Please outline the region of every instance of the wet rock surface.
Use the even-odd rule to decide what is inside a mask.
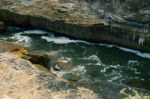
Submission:
[[[38,0],[26,0],[28,1],[21,0],[15,1],[17,0],[6,0],[5,3],[1,0],[0,13],[0,19],[5,22],[9,24],[13,24],[26,27],[36,27],[56,32],[65,35],[76,38],[97,42],[104,42],[111,43],[127,47],[144,51],[150,51],[150,34],[149,21],[150,23],[149,16],[149,6],[150,2],[146,0],[142,1],[142,2],[138,0],[134,1],[126,0],[122,1],[118,0],[114,1],[110,0],[104,1],[106,0],[96,0],[92,1],[88,0],[84,1],[60,0],[42,0],[44,1]]]

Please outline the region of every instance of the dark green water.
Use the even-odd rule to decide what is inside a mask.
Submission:
[[[52,70],[60,76],[62,76],[68,73],[72,73],[77,76],[80,76],[80,78],[84,78],[92,80],[104,80],[117,83],[129,85],[130,86],[142,88],[150,90],[150,53],[140,53],[140,52],[124,48],[118,47],[113,45],[99,44],[89,43],[84,41],[78,40],[73,40],[59,35],[55,35],[51,33],[45,31],[37,30],[26,30],[9,27],[5,32],[0,34],[0,39],[1,39],[13,42],[27,47],[31,50],[38,50],[53,51],[57,51],[61,54],[58,60],[70,65],[73,69],[70,71],[56,71]],[[57,68],[57,63],[56,66]]]

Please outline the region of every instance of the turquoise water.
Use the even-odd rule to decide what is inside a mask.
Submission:
[[[31,50],[36,50],[53,51],[57,51],[60,53],[60,57],[58,57],[58,61],[60,61],[68,65],[72,68],[70,71],[61,70],[59,71],[55,71],[52,67],[51,71],[55,73],[59,76],[63,76],[70,73],[74,73],[74,75],[79,76],[80,76],[81,79],[84,78],[92,80],[104,80],[121,84],[125,84],[130,86],[142,88],[150,90],[150,53],[140,53],[139,51],[135,51],[130,49],[119,47],[114,45],[110,45],[98,43],[97,44],[84,41],[80,40],[75,40],[62,36],[58,35],[54,35],[54,34],[49,32],[35,29],[33,30],[27,30],[16,28],[9,27],[5,32],[0,34],[0,39],[1,39],[13,42],[24,46],[29,48]],[[54,68],[58,68],[58,64],[55,64]]]

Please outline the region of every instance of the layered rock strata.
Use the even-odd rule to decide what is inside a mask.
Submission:
[[[112,2],[112,0],[96,0],[92,1],[88,0],[85,1],[61,0],[18,0],[4,0],[0,2],[0,20],[4,21],[5,23],[10,24],[27,27],[34,27],[44,29],[72,37],[79,39],[82,39],[94,42],[102,42],[111,43],[143,51],[150,51],[150,30],[149,26],[150,20],[149,7],[150,1],[145,0],[140,3],[134,1],[125,0],[123,1],[117,0],[116,2]],[[130,4],[137,4],[134,6],[128,4]],[[129,9],[128,6],[126,6],[129,5]]]

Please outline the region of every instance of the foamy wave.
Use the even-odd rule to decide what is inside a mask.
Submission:
[[[85,41],[79,40],[73,40],[66,37],[54,37],[42,36],[41,39],[43,39],[47,41],[48,42],[52,42],[58,44],[63,44],[76,43],[85,43],[88,44],[86,43],[91,44]]]
[[[66,71],[62,70],[60,71],[56,71],[52,68],[51,67],[50,71],[59,77],[61,77],[66,74],[70,73],[74,73],[78,75],[79,74],[85,74],[86,72],[86,70],[84,66],[78,66],[74,68],[70,71]]]
[[[30,37],[26,36],[22,36],[21,33],[17,33],[13,36],[8,38],[11,39],[17,41],[15,42],[22,45],[26,47],[30,46],[30,44],[32,40]]]
[[[12,37],[10,38],[18,40],[17,41],[17,43],[22,43],[20,42],[29,43],[24,45],[28,45],[31,40],[31,38],[27,36],[23,36],[20,34],[40,34],[40,35],[44,34],[48,34],[48,36],[41,36],[41,39],[43,39],[47,41],[48,42],[52,42],[58,44],[62,44],[77,43],[83,43],[93,45],[97,45],[96,43],[91,43],[86,41],[80,40],[75,40],[65,37],[55,37],[55,35],[49,32],[42,30],[37,29],[35,30],[29,30],[18,33],[17,33]],[[126,48],[117,46],[116,45],[108,44],[103,44],[101,43],[98,45],[102,46],[104,46],[110,48],[115,47],[121,50],[128,52],[133,53],[139,56],[145,58],[149,58],[150,60],[150,53],[143,53],[139,51]]]
[[[48,34],[49,32],[37,29],[35,30],[31,30],[23,31],[22,34]]]
[[[134,50],[122,47],[116,47],[124,51],[133,53],[141,57],[145,58],[149,58],[150,60],[150,53],[143,53],[139,51]]]
[[[47,41],[48,42],[52,42],[58,44],[62,44],[77,43],[83,43],[93,45],[97,43],[91,43],[86,41],[80,40],[75,40],[65,37],[55,37],[55,35],[51,33],[46,31],[40,30],[36,29],[38,30],[30,30],[22,32],[22,34],[49,34],[49,36],[42,36],[41,39],[43,39]],[[103,46],[110,48],[115,47],[121,50],[128,52],[133,53],[141,57],[145,58],[149,58],[150,60],[150,53],[143,53],[139,51],[126,48],[117,46],[116,45],[108,44],[102,44],[102,43],[98,45]]]
[[[127,64],[127,65],[131,65],[131,66],[135,65],[139,65],[140,63],[136,60],[129,60]]]
[[[110,48],[114,47],[116,45],[108,44],[103,44],[101,43],[98,45],[103,46]]]
[[[116,46],[118,45],[105,44],[98,44],[101,46],[109,47],[110,48],[115,47],[126,52],[128,52],[136,54],[138,56],[145,58],[149,58],[150,60],[150,53],[143,53],[139,51],[127,48]]]

